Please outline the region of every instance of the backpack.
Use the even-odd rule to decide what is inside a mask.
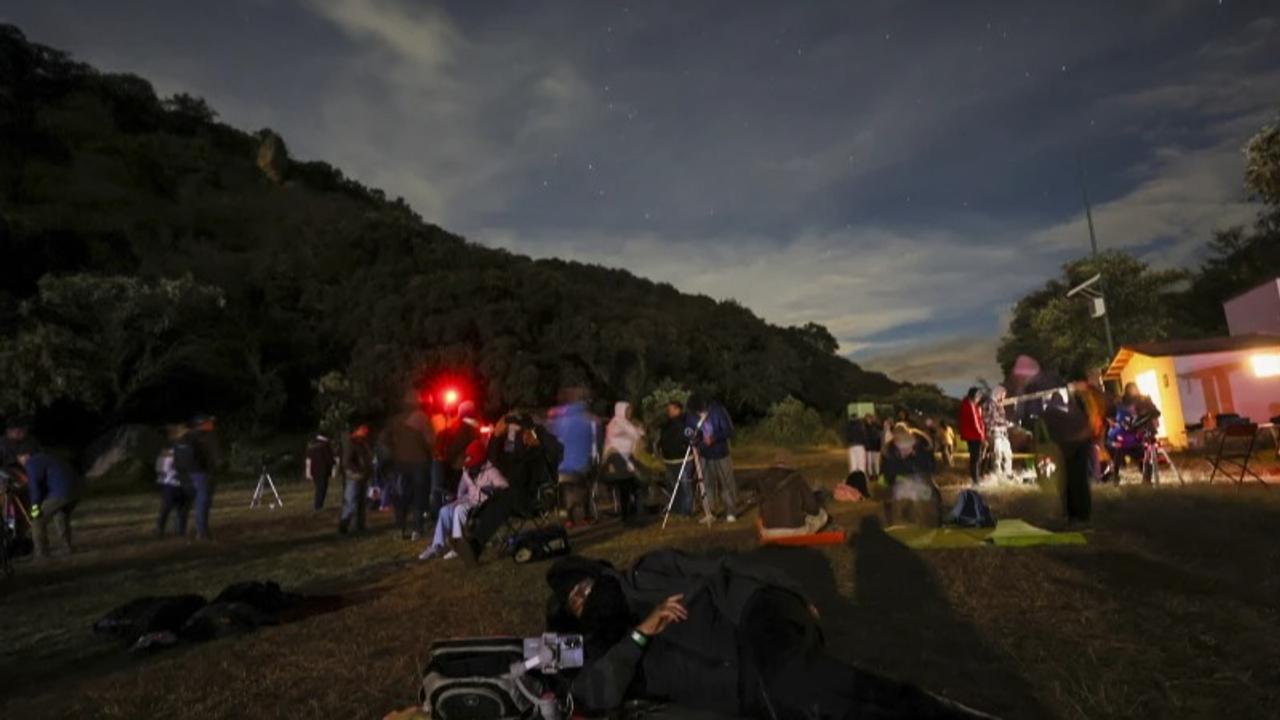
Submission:
[[[557,524],[522,532],[514,535],[507,541],[513,558],[517,565],[570,554],[571,550],[568,535],[564,527]]]
[[[996,520],[983,498],[977,491],[970,489],[965,489],[959,495],[948,519],[950,523],[964,527],[992,527],[996,526]]]
[[[174,443],[172,450],[173,454],[172,466],[175,472],[184,480],[189,479],[190,474],[200,472],[196,449],[191,436],[185,436]]]
[[[512,666],[522,663],[525,658],[524,641],[517,638],[476,638],[435,642],[429,650],[427,663],[422,673],[419,701],[434,720],[505,720],[546,718],[548,708],[541,708],[518,686],[520,680],[512,676]],[[525,678],[534,685],[528,689],[535,697],[540,697],[546,688],[540,687],[542,676],[534,675]]]

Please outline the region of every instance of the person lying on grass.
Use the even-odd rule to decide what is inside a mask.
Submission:
[[[724,716],[785,720],[793,718],[987,718],[991,717],[904,683],[888,679],[844,663],[826,652],[818,612],[791,579],[776,569],[741,556],[701,557],[662,549],[642,556],[630,570],[619,571],[607,562],[572,556],[554,563],[546,578],[552,592],[548,620],[549,631],[584,634],[585,665],[573,680],[570,692],[578,712],[599,717],[621,708],[627,700],[651,700]]]

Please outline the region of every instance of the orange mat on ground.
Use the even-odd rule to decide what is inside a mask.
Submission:
[[[787,546],[796,547],[844,544],[847,536],[843,530],[835,530],[803,535],[798,535],[775,537],[764,537],[762,523],[758,517],[755,522],[761,545]]]

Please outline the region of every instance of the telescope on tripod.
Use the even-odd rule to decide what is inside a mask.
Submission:
[[[279,456],[273,456],[265,454],[260,457],[259,474],[256,487],[251,500],[250,508],[257,507],[260,503],[270,508],[283,507],[284,503],[280,497],[270,471],[271,466],[289,459],[289,455]],[[272,498],[266,498],[266,494],[269,489]]]

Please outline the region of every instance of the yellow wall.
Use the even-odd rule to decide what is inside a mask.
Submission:
[[[1169,446],[1176,448],[1185,448],[1188,443],[1177,377],[1172,357],[1152,357],[1135,352],[1121,373],[1121,383],[1139,382],[1140,386],[1148,383],[1140,382],[1140,378],[1148,373],[1154,373],[1157,392],[1150,396],[1161,412],[1160,424],[1158,435],[1166,440]]]

